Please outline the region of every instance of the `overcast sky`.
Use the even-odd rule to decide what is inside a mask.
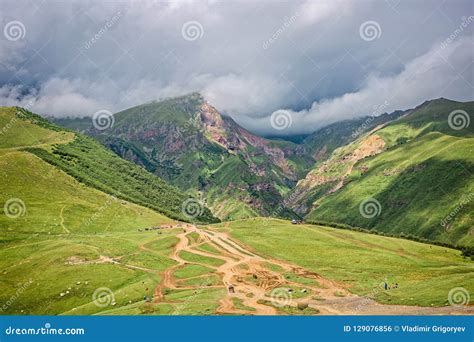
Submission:
[[[363,0],[354,2],[333,0],[299,1],[109,1],[2,1],[0,44],[0,105],[23,105],[40,114],[59,116],[91,116],[102,108],[114,112],[152,100],[200,91],[210,103],[248,129],[265,134],[285,134],[308,133],[337,120],[413,107],[429,99],[444,97],[462,101],[474,99],[474,84],[473,53],[474,11],[472,1]]]

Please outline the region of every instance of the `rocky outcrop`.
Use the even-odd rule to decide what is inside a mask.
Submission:
[[[336,150],[330,159],[324,162],[318,167],[307,174],[306,177],[298,182],[296,187],[292,192],[293,195],[290,202],[290,207],[300,210],[303,208],[309,209],[302,202],[307,196],[310,191],[320,186],[330,183],[337,183],[329,189],[326,194],[334,193],[344,186],[346,177],[352,172],[354,166],[358,161],[367,157],[376,155],[384,150],[385,142],[381,137],[376,134],[372,134],[361,140],[355,142],[351,144],[349,149],[344,154]]]

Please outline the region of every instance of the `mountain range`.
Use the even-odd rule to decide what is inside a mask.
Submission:
[[[343,121],[325,127],[302,139],[269,139],[249,132],[229,117],[222,115],[197,92],[186,96],[147,103],[113,114],[113,125],[99,130],[90,118],[75,118],[51,119],[58,125],[74,131],[78,136],[74,142],[57,149],[52,155],[61,155],[61,149],[76,144],[76,153],[84,144],[99,148],[97,141],[120,157],[139,166],[183,195],[198,199],[202,206],[211,209],[206,220],[214,216],[222,220],[233,220],[261,216],[272,216],[346,225],[398,236],[410,236],[453,245],[472,246],[474,242],[472,232],[472,194],[474,189],[473,174],[473,125],[453,128],[450,114],[457,111],[473,113],[474,102],[463,103],[444,99],[428,101],[413,109]],[[32,151],[45,160],[52,162],[43,152]],[[369,209],[375,209],[375,215],[364,213],[366,202]],[[180,212],[176,204],[173,212]]]

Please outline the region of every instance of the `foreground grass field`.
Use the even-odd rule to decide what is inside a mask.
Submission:
[[[215,229],[229,232],[231,236],[251,247],[262,256],[285,260],[315,272],[326,278],[333,279],[346,284],[351,292],[364,296],[374,296],[376,300],[383,303],[428,306],[447,306],[449,290],[456,287],[463,287],[471,294],[474,290],[474,263],[469,259],[462,257],[460,251],[406,240],[386,237],[363,233],[311,225],[293,225],[286,221],[265,219],[251,219],[216,225]],[[384,281],[391,285],[398,283],[399,287],[385,291],[381,285]]]
[[[273,276],[266,273],[270,270],[292,285],[294,301],[313,301],[312,308],[300,310],[293,306],[273,308],[280,314],[317,314],[320,306],[326,303],[325,295],[343,299],[348,295],[346,289],[355,294],[372,298],[382,303],[426,306],[446,306],[449,290],[463,286],[470,294],[474,289],[474,267],[473,262],[460,256],[460,251],[403,240],[317,226],[296,225],[280,220],[254,219],[202,227],[198,235],[184,227],[140,232],[133,228],[115,229],[99,232],[45,233],[1,232],[0,268],[2,273],[0,284],[1,314],[161,314],[221,314],[227,312],[254,314],[257,309],[241,300],[248,300],[260,310],[264,307],[272,308],[272,303],[249,294],[241,297],[233,297],[229,305],[225,300],[229,295],[222,281],[226,267],[222,262],[236,262],[231,271],[241,275],[230,279],[239,292],[241,281],[260,287],[263,281],[271,287],[264,294],[271,297]],[[287,268],[277,260],[288,262],[312,273],[303,273]],[[248,264],[245,259],[253,254],[258,255],[257,264]],[[241,247],[215,234],[229,234]],[[398,288],[383,290],[383,281],[390,285],[398,283]],[[94,297],[97,291],[104,293],[103,304]],[[180,241],[192,248],[176,249]],[[225,248],[233,248],[236,254],[230,257]],[[283,290],[288,286],[276,284],[276,289]],[[219,242],[212,247],[209,238]],[[340,290],[330,290],[335,283]],[[316,273],[324,278],[313,278]],[[258,278],[252,278],[251,274],[258,274]],[[248,266],[258,268],[249,271]]]

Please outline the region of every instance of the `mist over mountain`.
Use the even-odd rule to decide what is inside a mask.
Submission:
[[[443,97],[466,102],[472,98],[473,71],[472,60],[473,28],[470,1],[456,1],[454,6],[438,1],[417,2],[415,7],[412,1],[365,1],[357,4],[345,1],[237,2],[199,2],[195,1],[143,2],[66,2],[37,4],[35,15],[28,15],[29,1],[4,1],[0,15],[1,22],[20,21],[18,40],[0,39],[0,105],[26,107],[38,113],[58,117],[77,117],[90,116],[101,110],[116,112],[157,99],[180,96],[187,93],[199,92],[223,115],[231,117],[241,126],[255,133],[273,136],[310,134],[318,129],[342,120],[412,108],[426,100]],[[272,126],[272,115],[281,110],[291,115],[291,123],[283,130]]]

